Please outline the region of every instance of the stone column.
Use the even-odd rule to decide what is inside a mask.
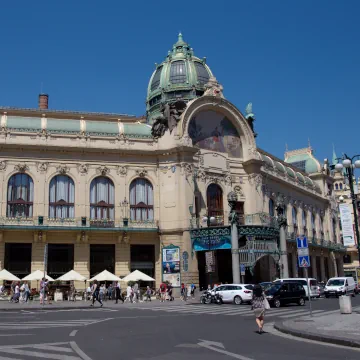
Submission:
[[[296,252],[293,251],[291,254],[292,258],[292,269],[293,275],[294,277],[298,277],[297,261],[298,261]]]
[[[233,191],[228,194],[228,201],[231,211],[230,209],[229,221],[231,225],[231,240],[232,262],[232,271],[233,283],[237,284],[240,283],[240,271],[239,248],[238,233],[237,224],[238,220],[237,215],[235,208],[237,200],[237,194]]]
[[[320,265],[321,277],[321,281],[325,281],[325,266],[324,259],[323,255],[321,255],[320,260]]]
[[[280,230],[280,254],[281,278],[288,278],[289,276],[288,264],[287,249],[286,235],[287,221],[285,210],[284,198],[282,194],[279,194],[276,200],[277,219]]]
[[[74,270],[76,271],[88,279],[90,278],[90,244],[86,243],[77,242],[74,246]],[[78,289],[82,289],[86,286],[84,282],[75,282],[75,287]],[[88,287],[88,282],[87,285]]]

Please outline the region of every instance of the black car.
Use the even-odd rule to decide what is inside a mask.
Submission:
[[[296,303],[301,306],[305,306],[306,293],[301,283],[297,283],[291,282],[292,283],[283,282],[278,284],[274,284],[269,288],[265,292],[266,297],[271,307],[279,308],[281,306],[285,304]]]

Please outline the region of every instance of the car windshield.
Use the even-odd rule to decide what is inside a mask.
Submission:
[[[344,285],[344,279],[330,279],[327,284],[327,286],[340,286]]]
[[[266,290],[265,293],[267,295],[272,295],[276,292],[281,288],[282,284],[275,284],[273,285]]]
[[[245,288],[249,290],[253,290],[253,287],[255,286],[251,285],[246,285]]]

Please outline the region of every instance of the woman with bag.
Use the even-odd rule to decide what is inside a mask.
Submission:
[[[261,286],[259,285],[255,285],[253,289],[252,309],[254,312],[256,318],[256,322],[259,328],[258,333],[261,334],[263,333],[265,311],[270,308],[269,304],[264,294]]]

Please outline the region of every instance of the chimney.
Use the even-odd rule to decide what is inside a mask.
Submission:
[[[48,94],[41,94],[39,95],[38,104],[38,108],[42,110],[47,110],[48,108],[48,98],[49,98]]]

